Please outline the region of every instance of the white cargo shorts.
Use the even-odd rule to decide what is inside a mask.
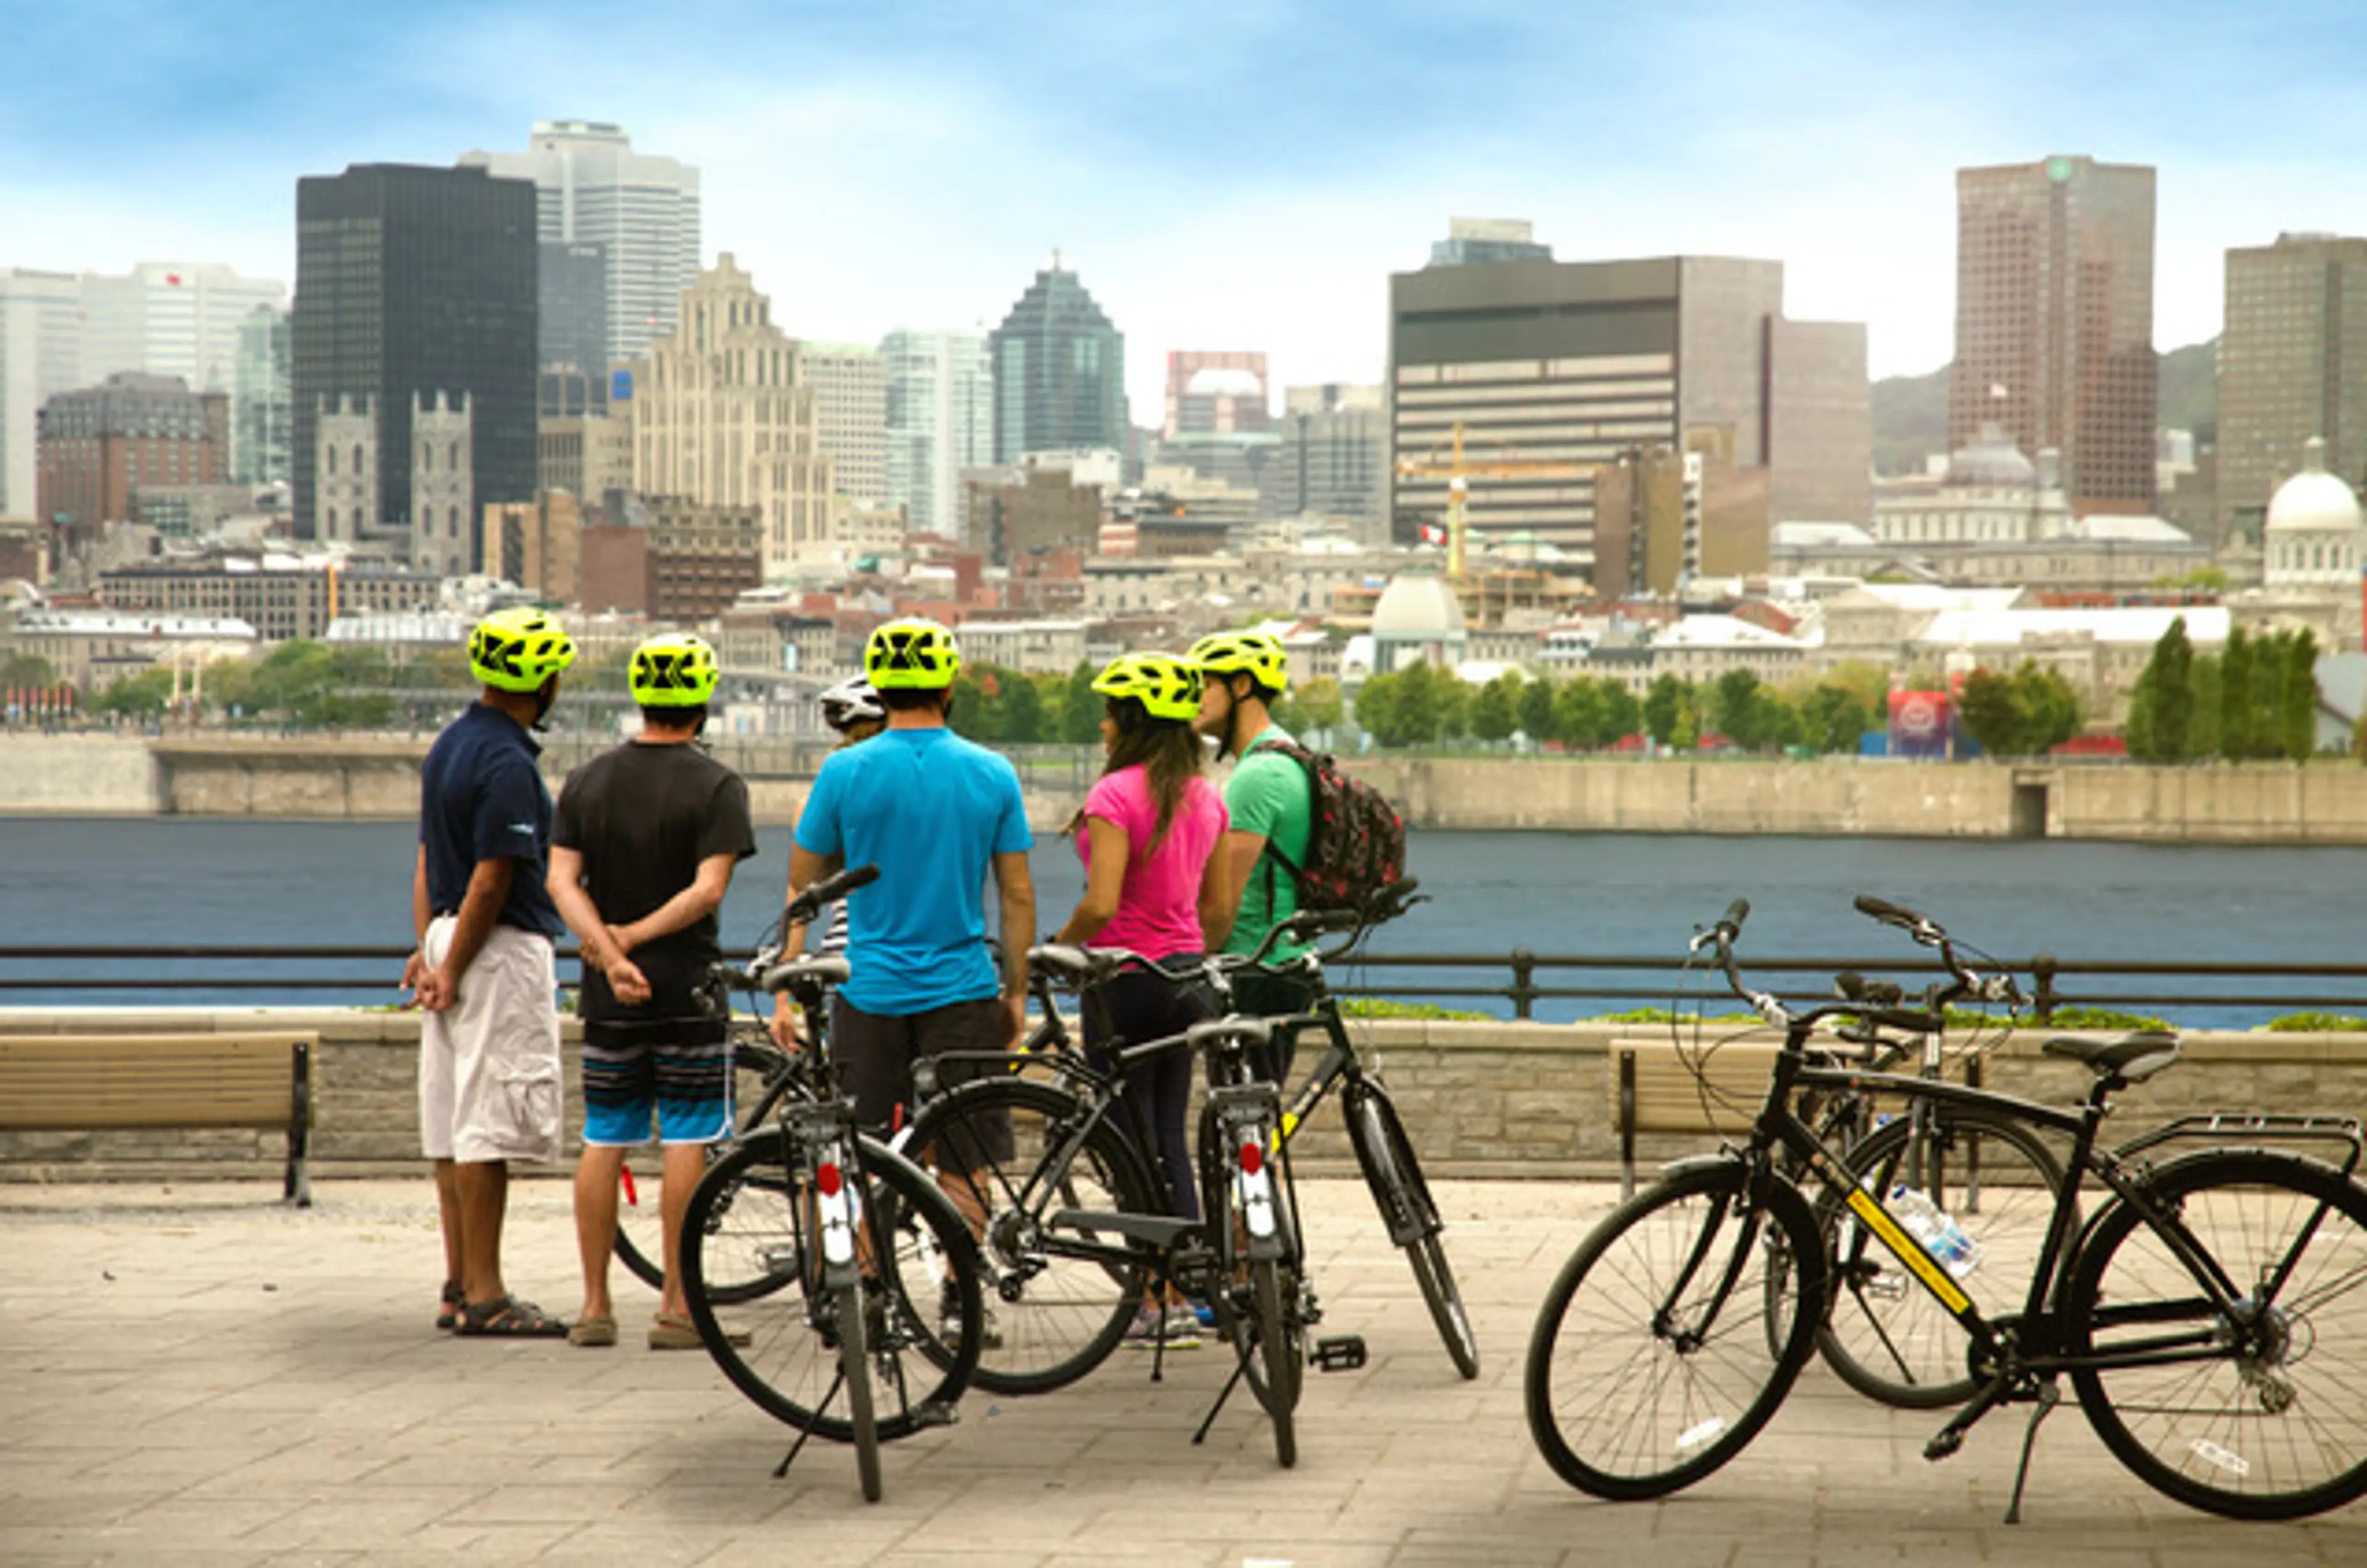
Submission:
[[[553,946],[545,937],[497,924],[460,979],[457,1002],[443,1012],[423,1014],[419,1084],[422,1149],[428,1158],[476,1163],[517,1159],[554,1164],[562,1147],[563,1087]],[[450,916],[432,920],[422,950],[428,964],[439,964],[448,951],[456,922]]]

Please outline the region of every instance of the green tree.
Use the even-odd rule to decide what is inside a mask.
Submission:
[[[1310,731],[1327,732],[1336,728],[1344,717],[1344,698],[1340,683],[1335,678],[1326,676],[1312,679],[1292,694],[1300,725]]]
[[[2215,739],[2217,755],[2228,760],[2240,760],[2252,754],[2253,736],[2252,684],[2253,643],[2242,626],[2233,626],[2219,658],[2218,705]]]
[[[2305,627],[2289,634],[2284,649],[2284,666],[2276,728],[2283,755],[2293,761],[2304,761],[2315,754],[2318,693],[2315,674],[2317,652],[2314,633]]]
[[[1654,741],[1663,745],[1673,744],[1680,724],[1688,718],[1690,685],[1671,674],[1663,673],[1652,682],[1643,701],[1642,715],[1647,731]]]
[[[1966,733],[1990,756],[2002,757],[2022,754],[2022,719],[2012,680],[1980,666],[1967,675],[1959,697],[1958,712]]]
[[[1001,671],[1001,739],[1011,744],[1037,744],[1047,739],[1045,708],[1042,694],[1034,678],[1020,671]]]
[[[1591,677],[1580,674],[1559,687],[1553,696],[1553,729],[1567,745],[1576,749],[1593,750],[1609,742],[1608,727],[1600,683]]]
[[[1492,744],[1508,739],[1517,725],[1523,679],[1517,671],[1507,671],[1479,688],[1470,700],[1468,723],[1471,733],[1484,742]]]
[[[1615,743],[1639,732],[1643,726],[1642,705],[1625,683],[1605,676],[1597,682],[1603,726],[1606,735],[1605,744]]]
[[[1851,689],[1834,680],[1819,681],[1804,694],[1797,704],[1805,742],[1824,753],[1848,753],[1856,751],[1862,736],[1869,726],[1868,711]]]
[[[153,667],[112,682],[87,705],[96,713],[146,717],[162,715],[169,706],[174,687],[174,673],[169,668]]]
[[[1523,683],[1517,717],[1520,728],[1534,742],[1540,744],[1558,738],[1555,724],[1555,705],[1558,690],[1548,675],[1543,673]]]
[[[5,660],[0,660],[0,687],[46,688],[58,684],[58,678],[51,664],[43,657],[20,650],[10,653]]]
[[[2192,651],[2182,615],[2175,618],[2157,640],[2151,656],[2133,692],[2126,739],[2130,754],[2148,760],[2180,762],[2191,757],[2189,740],[2193,702],[2191,677]]]
[[[1058,718],[1058,737],[1070,745],[1093,745],[1100,739],[1099,725],[1104,710],[1104,699],[1091,688],[1097,672],[1089,661],[1080,661],[1062,685]]]
[[[1356,694],[1353,709],[1355,721],[1371,738],[1375,744],[1384,746],[1396,745],[1398,679],[1394,674],[1375,674],[1365,681]]]
[[[987,666],[975,671],[966,669],[957,673],[952,685],[948,726],[964,738],[982,744],[1000,739],[998,705],[991,694],[983,678]]]
[[[2059,672],[2026,660],[2013,677],[2014,696],[2022,716],[2022,741],[2028,755],[2041,755],[2078,735],[2083,721],[2078,694]]]
[[[1432,667],[1430,682],[1434,703],[1435,723],[1432,739],[1457,739],[1469,731],[1470,709],[1476,688],[1465,682],[1452,670]]]

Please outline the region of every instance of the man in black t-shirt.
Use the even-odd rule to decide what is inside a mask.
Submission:
[[[585,1278],[584,1308],[569,1339],[581,1347],[615,1345],[617,1328],[607,1282],[625,1151],[650,1140],[653,1121],[663,1149],[660,1203],[664,1239],[664,1300],[648,1339],[652,1349],[697,1348],[678,1274],[681,1217],[706,1164],[706,1145],[730,1134],[731,1070],[725,1019],[702,1008],[698,993],[720,953],[716,915],[738,862],[756,852],[745,784],[731,770],[694,747],[718,678],[714,651],[699,637],[668,634],[643,641],[632,658],[629,682],[644,722],[638,737],[577,768],[563,784],[553,829],[549,889],[583,953],[584,1145],[576,1177],[575,1211]]]

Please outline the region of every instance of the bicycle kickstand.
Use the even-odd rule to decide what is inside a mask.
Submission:
[[[2050,1378],[2037,1388],[2035,1406],[2027,1425],[2015,1482],[2004,1522],[2010,1525],[2021,1523],[2021,1506],[2039,1427],[2044,1420],[2059,1404],[2061,1397],[2056,1381]]]
[[[1241,1348],[1238,1352],[1235,1368],[1191,1439],[1195,1446],[1203,1444],[1215,1421],[1243,1378],[1249,1367],[1249,1357],[1255,1347]]]
[[[798,1427],[798,1435],[772,1473],[774,1480],[783,1479],[796,1458],[812,1435],[820,1420],[821,1411],[826,1408],[844,1385],[844,1378],[843,1372],[835,1376],[830,1388],[815,1406],[811,1421]]]

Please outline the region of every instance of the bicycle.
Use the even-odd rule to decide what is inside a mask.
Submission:
[[[2062,1162],[2037,1134],[1984,1109],[1917,1095],[1893,1114],[1874,1093],[1854,1082],[1838,1089],[1805,1089],[1795,1112],[1823,1144],[1839,1150],[1854,1184],[1927,1204],[1960,1252],[1958,1283],[1992,1317],[2012,1306],[2017,1247],[2026,1251],[2065,1182]],[[1816,1205],[1830,1269],[1827,1311],[1816,1327],[1816,1352],[1833,1371],[1857,1392],[1894,1407],[1922,1409],[1961,1404],[1977,1391],[1966,1370],[1967,1337],[1931,1295],[1914,1290],[1845,1205],[1827,1196]],[[1938,1080],[1948,1064],[1942,1040],[1952,1007],[1967,1000],[2021,1008],[2023,998],[2009,973],[1976,973],[1958,956],[1958,943],[1927,919],[1908,934],[1936,952],[1945,976],[1910,1004],[1899,985],[1845,973],[1835,979],[1840,998],[1877,1010],[1836,1018],[1832,1037],[1811,1044],[1810,1060],[1884,1076],[1912,1063],[1920,1080]],[[1770,1334],[1781,1334],[1785,1280],[1780,1255],[1770,1268]],[[1777,1168],[1797,1184],[1806,1167],[1787,1150],[1776,1152]]]
[[[1743,985],[1732,951],[1748,906],[1739,902],[1697,940],[1736,996],[1784,1034],[1765,1100],[1744,1144],[1670,1166],[1659,1182],[1613,1211],[1575,1249],[1541,1306],[1525,1364],[1524,1404],[1534,1440],[1553,1470],[1573,1487],[1613,1500],[1659,1497],[1705,1478],[1745,1449],[1791,1391],[1827,1306],[1827,1249],[1815,1208],[1773,1158],[1786,1150],[1965,1330],[1976,1393],[1925,1445],[1926,1459],[1945,1459],[1977,1421],[2000,1404],[2033,1404],[2007,1517],[2016,1522],[2039,1425],[2058,1404],[2067,1376],[2098,1438],[2139,1479],[2182,1504],[2242,1518],[2289,1518],[2326,1510],[2367,1494],[2367,1415],[2356,1397],[2367,1335],[2367,1190],[2354,1179],[2363,1145],[2356,1118],[2233,1114],[2183,1117],[2112,1150],[2100,1149],[2098,1134],[2114,1092],[2150,1078],[2178,1060],[2177,1040],[2158,1032],[2046,1042],[2044,1054],[2088,1067],[2093,1083],[2077,1107],[2059,1107],[1941,1081],[1814,1065],[1807,1043],[1819,1021],[1845,1012],[1887,1019],[1886,1010],[1847,1000],[1795,1010]],[[1910,1218],[1855,1175],[1792,1111],[1798,1089],[1852,1087],[1943,1101],[2071,1139],[2066,1184],[2051,1207],[2020,1310],[1985,1314],[1958,1282],[1954,1245],[1941,1229],[1929,1246],[1909,1231]],[[1763,1273],[1780,1246],[1793,1267],[1794,1306],[1779,1336],[1767,1332]],[[2227,1136],[2340,1145],[2340,1165],[2262,1145],[2227,1145]],[[1912,909],[1862,897],[1861,910],[1912,931],[1931,924]],[[2110,1193],[2096,1213],[2078,1219],[2078,1197],[2090,1176]],[[2199,1139],[2213,1145],[2153,1162],[2154,1149]]]
[[[853,1444],[864,1497],[876,1502],[883,1493],[878,1445],[952,1422],[979,1355],[983,1316],[975,1240],[954,1202],[918,1168],[857,1127],[855,1104],[841,1092],[831,1059],[824,996],[850,974],[844,958],[789,957],[766,948],[746,970],[722,972],[753,989],[788,995],[805,1012],[808,1046],[794,1059],[804,1090],[776,1100],[776,1124],[745,1138],[712,1165],[691,1197],[681,1250],[685,1297],[704,1344],[730,1380],[759,1407],[799,1431],[774,1474],[783,1475],[813,1435]],[[785,925],[878,877],[876,866],[851,869],[808,888],[790,902]],[[765,1281],[764,1290],[739,1289],[747,1280]]]
[[[1206,1020],[1173,1036],[1116,1047],[1107,1071],[1060,1049],[978,1061],[1019,1069],[974,1077],[927,1097],[902,1142],[933,1159],[946,1146],[983,1142],[976,1128],[1008,1125],[1015,1153],[942,1178],[960,1183],[982,1225],[981,1264],[1002,1313],[1001,1345],[976,1372],[980,1387],[1013,1394],[1048,1392],[1086,1375],[1116,1348],[1153,1281],[1206,1301],[1236,1367],[1192,1439],[1201,1443],[1238,1384],[1246,1380],[1271,1421],[1280,1464],[1296,1464],[1295,1413],[1307,1359],[1306,1332],[1321,1319],[1308,1279],[1277,1086],[1253,1074],[1250,1059],[1284,1026],[1320,1026],[1319,1014]],[[1199,1181],[1207,1213],[1202,1222],[1176,1218],[1136,1125],[1126,1074],[1133,1066],[1183,1049],[1201,1055],[1208,1085],[1198,1137]],[[1029,952],[1031,976],[1082,989],[1131,967],[1154,971],[1181,986],[1263,960],[1278,942],[1326,932],[1325,917],[1300,915],[1276,927],[1255,954],[1162,963],[1112,950],[1043,945]],[[1363,1343],[1345,1336],[1319,1346],[1316,1359],[1327,1370],[1362,1365]],[[1166,1343],[1161,1331],[1152,1368],[1158,1378]],[[949,1053],[931,1064],[938,1071],[959,1057]]]

